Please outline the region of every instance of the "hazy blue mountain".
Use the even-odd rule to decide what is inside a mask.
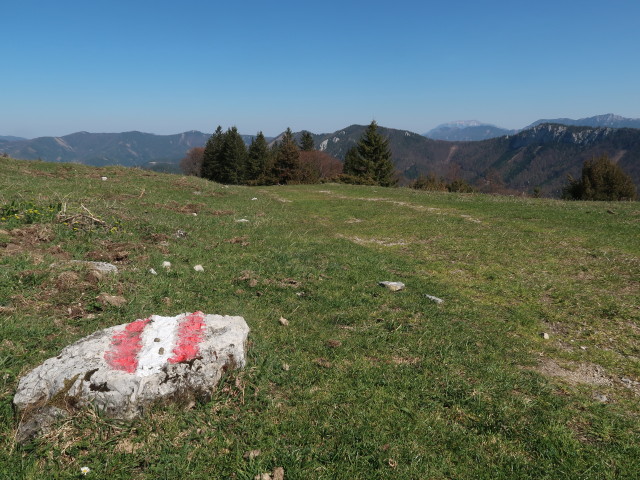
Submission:
[[[0,136],[0,142],[10,142],[27,140],[26,138],[13,136]]]
[[[518,132],[515,130],[510,130],[498,127],[494,125],[484,123],[474,120],[469,121],[459,121],[447,123],[440,125],[426,133],[422,134],[426,137],[437,140],[458,141],[478,141],[512,134]]]
[[[627,118],[613,114],[604,114],[575,120],[567,118],[547,119],[538,120],[525,128],[530,128],[540,124],[547,123],[559,124],[571,126],[607,127],[612,128],[640,128],[640,118],[633,119],[631,118]]]

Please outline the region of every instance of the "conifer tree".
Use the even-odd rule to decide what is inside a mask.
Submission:
[[[249,183],[257,181],[265,174],[270,154],[269,146],[262,132],[261,131],[253,138],[248,150],[245,177],[245,181]]]
[[[373,183],[373,163],[368,159],[360,155],[359,150],[357,146],[353,146],[347,151],[343,168],[343,174],[350,175],[363,179],[367,183]]]
[[[244,141],[235,126],[225,132],[222,153],[222,158],[218,178],[220,183],[229,184],[240,184],[245,182],[245,169],[247,157],[247,150]]]
[[[215,131],[207,141],[203,155],[202,173],[202,177],[211,180],[215,180],[215,175],[219,168],[220,156],[223,144],[223,136],[222,127],[219,125]]]
[[[244,175],[247,151],[243,140],[235,126],[229,129],[223,134],[220,125],[208,141],[205,147],[203,162],[203,177],[216,182],[227,184],[238,184],[244,182]]]
[[[344,173],[350,175],[356,176],[382,186],[394,186],[397,182],[394,173],[394,166],[391,160],[391,152],[389,148],[389,140],[382,136],[377,130],[378,127],[376,122],[372,121],[358,142],[357,146],[349,150],[345,158]]]
[[[299,149],[293,137],[293,134],[290,128],[287,128],[281,141],[277,146],[276,149],[272,173],[279,183],[287,184],[299,180],[300,170],[299,153]]]
[[[313,137],[310,132],[306,131],[302,131],[301,141],[301,145],[300,150],[305,151],[311,151],[315,150],[315,146],[314,142]]]

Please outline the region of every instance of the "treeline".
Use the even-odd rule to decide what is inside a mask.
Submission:
[[[337,159],[323,152],[315,150],[314,140],[310,132],[304,131],[298,145],[289,127],[279,140],[269,145],[263,133],[259,132],[247,148],[236,127],[231,127],[224,133],[219,125],[207,142],[205,148],[192,148],[180,162],[180,167],[185,174],[199,176],[223,184],[265,185],[284,184],[318,183],[324,181],[391,186],[397,184],[397,176],[392,162],[389,141],[377,132],[377,123],[373,121],[356,145],[348,151],[344,165]]]

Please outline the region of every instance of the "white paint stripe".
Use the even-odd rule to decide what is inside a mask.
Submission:
[[[142,347],[138,355],[138,366],[135,374],[142,376],[148,376],[159,372],[163,366],[167,364],[168,358],[172,356],[172,352],[175,346],[177,329],[180,322],[186,315],[182,314],[175,317],[165,317],[154,315],[151,318],[152,321],[146,326],[141,335],[141,341]]]

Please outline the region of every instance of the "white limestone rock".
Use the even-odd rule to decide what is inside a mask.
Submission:
[[[153,316],[96,332],[64,348],[58,356],[49,359],[21,378],[13,401],[20,421],[17,438],[22,443],[45,429],[62,414],[71,414],[74,409],[92,404],[108,416],[121,419],[131,419],[142,415],[146,407],[161,400],[178,400],[209,399],[224,371],[245,367],[245,351],[249,328],[243,317],[214,315],[195,312],[181,314],[174,317]]]

